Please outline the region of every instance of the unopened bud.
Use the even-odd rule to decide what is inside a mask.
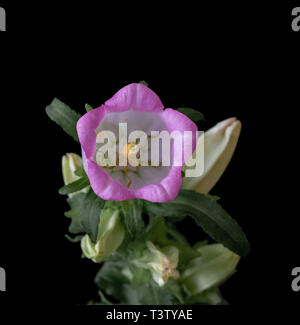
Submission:
[[[199,294],[207,290],[217,286],[227,279],[234,271],[239,261],[240,257],[226,248],[221,244],[213,244],[209,245],[203,246],[196,250],[202,255],[194,259],[190,262],[185,271],[181,274],[180,281],[182,282],[192,295]]]
[[[75,174],[75,172],[82,164],[82,160],[80,156],[74,153],[68,153],[62,157],[62,172],[63,176],[64,184],[67,185],[79,179],[80,177]],[[69,194],[68,196],[71,197],[81,192],[86,192],[88,189],[88,187],[85,188],[80,191]]]
[[[219,180],[230,161],[232,157],[237,144],[241,129],[241,122],[235,118],[229,118],[217,124],[206,132],[204,134],[204,173],[199,177],[185,177],[183,180],[183,189],[192,189],[201,193],[207,194]]]
[[[115,251],[116,251],[123,241],[125,233],[125,229],[121,221],[120,215],[118,210],[114,210],[109,208],[105,208],[107,209],[102,210],[100,217],[100,224],[99,222],[97,240],[94,244],[88,235],[84,236],[81,241],[81,246],[83,253],[87,258],[91,259],[95,262],[98,263],[107,258]]]
[[[82,164],[82,160],[80,156],[74,153],[68,153],[62,157],[62,169],[64,184],[67,185],[79,179],[79,177],[75,174],[75,170],[81,166]]]

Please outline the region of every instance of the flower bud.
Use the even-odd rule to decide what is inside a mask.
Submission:
[[[100,217],[100,222],[98,228],[98,232],[96,244],[94,244],[88,235],[84,236],[81,241],[81,246],[83,253],[87,258],[92,259],[94,262],[98,263],[107,258],[120,246],[123,241],[125,233],[125,229],[121,221],[120,215],[118,210],[114,210],[110,208],[107,208],[102,210]]]
[[[67,185],[79,179],[80,177],[75,174],[76,169],[78,169],[82,164],[82,160],[80,156],[74,153],[67,153],[66,155],[62,157],[62,169],[64,184]],[[88,187],[76,192],[68,194],[70,198],[75,195],[82,192],[86,192],[90,188]]]
[[[180,280],[190,292],[193,295],[199,294],[207,290],[217,286],[227,279],[234,271],[239,261],[240,257],[226,248],[221,244],[212,244],[197,248],[197,251],[202,255],[194,259],[190,262],[186,269],[181,275]]]
[[[82,164],[82,160],[80,156],[74,153],[67,153],[66,155],[62,157],[62,169],[64,184],[67,185],[79,179],[79,177],[75,174],[75,170],[81,166]]]
[[[176,268],[178,264],[179,252],[177,248],[173,246],[169,246],[159,249],[150,241],[146,241],[147,250],[139,264],[139,266],[148,268],[151,271],[153,279],[160,287],[167,283],[169,277],[178,278],[179,274]]]
[[[237,144],[241,129],[241,122],[235,118],[230,118],[216,124],[213,128],[204,133],[204,173],[199,177],[183,178],[183,189],[192,189],[201,193],[207,194],[219,180],[230,161],[232,157]]]

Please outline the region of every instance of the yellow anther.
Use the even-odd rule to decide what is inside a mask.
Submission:
[[[132,142],[124,146],[122,151],[125,157],[127,157],[131,154],[133,154],[137,152],[138,149],[138,145],[137,147],[136,143]]]
[[[101,132],[100,131],[97,135],[97,138],[101,139],[103,137],[103,133]]]

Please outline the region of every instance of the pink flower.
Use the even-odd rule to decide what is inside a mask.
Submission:
[[[96,109],[90,111],[80,118],[77,124],[77,130],[82,150],[83,165],[90,181],[91,186],[95,194],[106,200],[115,200],[119,201],[137,198],[143,199],[154,202],[164,202],[172,200],[177,196],[182,182],[181,171],[183,164],[188,159],[182,159],[182,165],[171,164],[171,166],[161,166],[157,167],[147,166],[140,166],[133,168],[122,168],[120,165],[115,168],[109,168],[101,167],[96,161],[95,153],[96,151],[96,138],[101,130],[107,130],[112,131],[116,134],[120,122],[127,122],[128,134],[133,131],[137,130],[141,130],[150,135],[152,131],[160,131],[165,130],[169,132],[178,131],[183,135],[183,131],[192,131],[193,136],[192,151],[194,152],[197,127],[192,121],[183,114],[170,108],[165,109],[158,96],[151,90],[143,84],[134,83],[126,86],[120,90],[102,106]],[[179,150],[174,141],[171,145],[171,151],[174,159],[174,153]]]

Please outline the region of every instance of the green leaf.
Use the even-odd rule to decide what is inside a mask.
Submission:
[[[79,143],[76,127],[77,122],[81,116],[81,115],[76,112],[73,110],[68,106],[56,98],[55,98],[50,105],[46,107],[46,112],[50,119],[57,123],[57,124],[63,128],[65,132],[75,139]]]
[[[100,215],[105,203],[105,201],[96,195],[94,193],[91,187],[89,191],[86,195],[83,201],[82,206],[80,217],[81,219],[81,224],[85,231],[93,242],[96,243],[98,231],[98,227],[100,220]]]
[[[64,186],[63,187],[59,189],[59,194],[64,195],[76,192],[81,190],[90,185],[89,180],[87,176],[83,176],[85,177],[82,177],[76,181]]]
[[[205,118],[204,115],[200,112],[194,109],[190,108],[179,108],[176,110],[184,114],[192,120],[196,122],[201,121],[199,120],[204,120],[205,122]]]
[[[85,104],[85,108],[88,113],[90,111],[93,110],[93,107],[88,104]]]
[[[81,211],[73,209],[75,210],[70,210],[64,213],[65,216],[72,219],[71,223],[69,227],[68,231],[73,234],[76,234],[84,232],[84,230],[80,222],[80,212]]]
[[[201,256],[202,255],[189,245],[182,244],[177,242],[173,242],[172,245],[178,248],[179,252],[179,258],[178,269],[183,269],[186,265],[190,263],[191,260],[197,257]]]
[[[171,277],[165,285],[165,288],[174,296],[177,298],[180,303],[181,304],[185,304],[186,299],[190,297],[190,295],[185,292],[185,287],[178,281],[172,278]]]
[[[148,284],[147,284],[136,289],[136,298],[140,305],[174,305],[178,304],[178,302],[174,295],[173,295],[164,287],[160,287],[154,283],[152,282]]]
[[[217,202],[202,194],[191,190],[182,190],[174,201],[163,203],[154,203],[146,201],[145,202],[144,206],[148,214],[156,216],[162,216],[175,217],[185,215],[189,216],[195,219],[196,223],[203,228],[204,231],[217,241],[221,243],[232,251],[241,256],[247,255],[250,249],[247,239],[243,232],[237,223]]]
[[[228,305],[228,303],[222,296],[218,288],[212,288],[212,289],[205,291],[204,292],[194,296],[192,296],[185,302],[188,304],[193,304],[212,305]]]
[[[74,172],[76,176],[81,177],[86,176],[85,170],[84,169],[83,164],[79,166],[75,171],[76,172]]]
[[[131,273],[126,263],[120,262],[105,262],[97,274],[95,280],[98,287],[108,295],[118,300],[121,304],[138,305],[166,305],[177,304],[178,300],[167,290],[163,287],[161,288],[152,282],[139,286],[134,290],[131,284],[130,277],[125,274]]]
[[[133,265],[131,265],[130,268],[133,274],[132,283],[132,288],[135,289],[136,289],[141,286],[150,282],[152,278],[151,272],[147,269],[141,267],[137,267]]]
[[[63,214],[67,217],[72,219],[71,223],[68,230],[70,233],[75,234],[83,233],[85,231],[84,230],[81,224],[80,214],[83,201],[86,195],[85,193],[78,193],[77,195],[67,199],[67,201],[71,209]]]
[[[169,240],[166,235],[165,219],[163,217],[156,215],[158,216],[153,216],[150,218],[150,222],[148,226],[146,235],[146,239],[158,244],[162,246],[164,246],[168,245],[170,241]]]
[[[123,202],[122,209],[124,215],[125,223],[127,227],[127,229],[131,237],[134,237],[141,236],[143,232],[144,226],[144,222],[142,217],[143,205],[143,201],[138,199],[131,199],[133,200],[125,201]]]
[[[98,290],[98,294],[100,298],[102,303],[105,305],[113,305],[113,303],[108,300],[102,292],[101,290]]]
[[[73,238],[67,234],[65,234],[66,240],[67,238],[70,242],[74,243],[78,243],[77,242],[81,241],[81,240],[83,236],[84,235],[80,235],[76,236]]]
[[[146,81],[142,80],[139,82],[139,83],[144,85],[148,87],[149,85]]]
[[[98,272],[95,278],[95,283],[100,289],[104,290],[107,295],[111,296],[120,301],[126,301],[126,289],[132,290],[131,285],[129,279],[123,272],[126,266],[123,262],[105,262],[104,264]]]

